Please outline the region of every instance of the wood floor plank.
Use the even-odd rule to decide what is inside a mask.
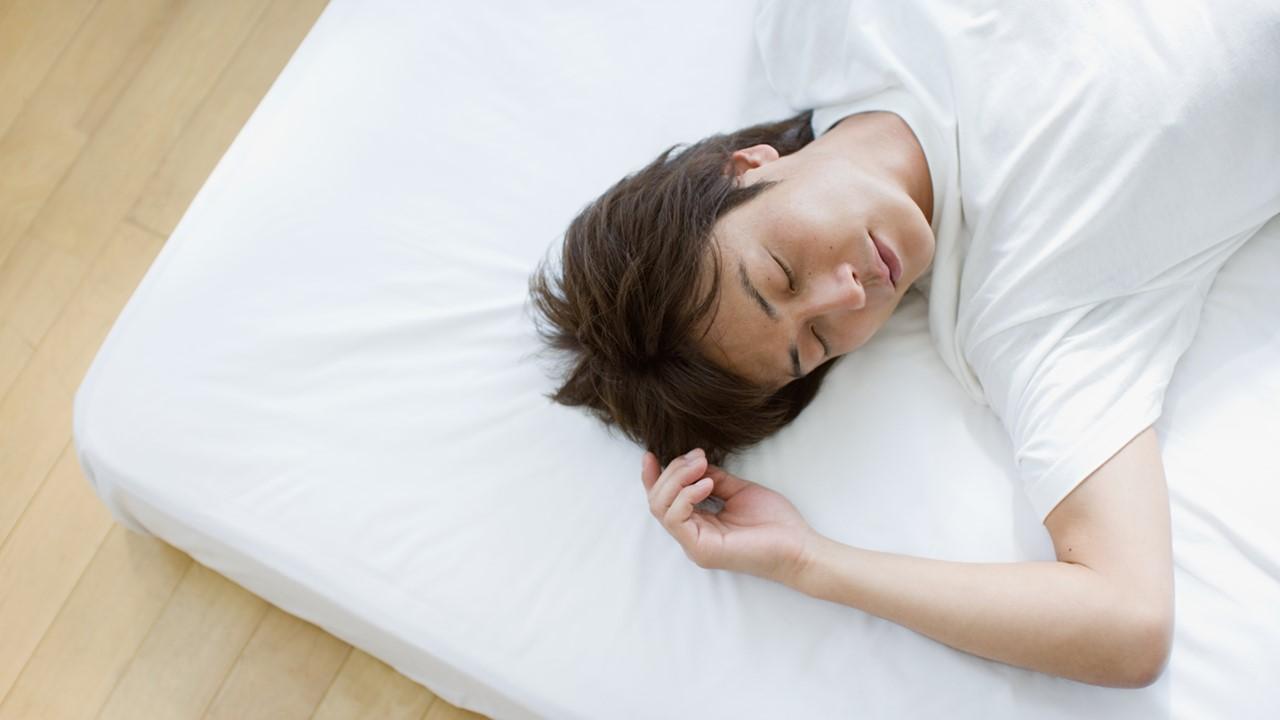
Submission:
[[[20,0],[7,3],[0,9],[0,134],[4,133],[43,80],[50,69],[94,5],[96,0],[60,0],[56,3],[45,0]]]
[[[119,225],[104,250],[96,259],[58,318],[52,325],[37,349],[36,360],[52,368],[69,392],[73,393],[77,390],[95,355],[116,319],[164,245],[166,239],[127,221]]]
[[[113,527],[0,706],[0,720],[28,720],[32,718],[54,718],[70,720],[95,716],[192,561],[188,556],[155,539],[138,535],[117,524]]]
[[[4,396],[34,353],[34,348],[13,329],[4,324],[0,324],[0,399]]]
[[[415,717],[449,712],[451,707],[385,665],[317,628],[280,611],[165,544],[116,526],[82,475],[70,443],[71,397],[108,329],[193,195],[325,4],[320,0],[98,0],[0,0],[0,718],[157,717],[232,717]],[[124,220],[131,213],[162,235]]]
[[[102,242],[92,231],[101,230],[105,219],[108,229],[118,223],[229,63],[268,5],[267,0],[225,0],[218,2],[193,2],[183,5],[158,44],[103,121],[80,158],[31,228],[37,236],[67,250],[80,251]]]
[[[0,319],[12,322],[15,317],[30,314],[38,318],[51,318],[56,312],[40,305],[66,303],[67,297],[39,290],[49,280],[43,263],[32,263],[25,254],[42,254],[41,246],[54,247],[83,260],[93,257],[138,198],[139,193],[252,28],[267,4],[264,0],[225,0],[218,2],[193,2],[184,6],[64,178],[33,221],[26,238],[0,266]],[[16,274],[17,268],[35,265],[35,273],[26,277]],[[33,321],[24,321],[24,332],[39,331]]]
[[[270,607],[266,602],[202,565],[193,563],[112,693],[97,720],[133,720],[137,718],[163,718],[170,720],[200,718]]]
[[[133,76],[124,65],[133,58],[149,56],[159,38],[159,32],[175,14],[175,0],[101,0],[7,132],[0,134],[0,262],[7,258],[24,238],[35,217],[62,180],[91,135],[82,122],[95,98],[116,99],[106,91]]]
[[[30,119],[25,113],[0,140],[0,262],[8,258],[19,244],[36,216],[87,142],[87,137],[74,127],[45,122],[44,118]]]
[[[87,135],[95,133],[122,93],[131,82],[165,34],[181,7],[181,0],[100,0],[94,14],[86,22],[86,27],[93,27],[98,37],[111,44],[110,48],[96,52],[97,48],[81,50],[76,43],[69,50],[69,65],[77,59],[72,53],[78,51],[82,59],[74,75],[81,78],[96,72],[102,74],[102,79],[91,84],[92,90],[81,93],[75,109],[78,115],[74,126]],[[103,74],[99,60],[89,60],[94,55],[108,56],[112,70]]]
[[[39,263],[34,270],[41,282],[27,286],[22,311],[8,318],[4,321],[31,345],[38,347],[50,327],[61,313],[66,302],[75,292],[91,266],[94,258],[81,256],[52,245],[41,248],[38,254]]]
[[[139,223],[163,235],[170,234],[203,183],[327,4],[327,0],[277,0],[268,9],[157,171],[149,181],[131,215]]]
[[[155,48],[168,25],[176,16],[181,6],[179,0],[99,0],[21,113],[19,120],[42,122],[79,130],[86,136],[92,135],[95,126],[82,126],[86,115],[97,104],[113,105],[123,87],[119,83],[131,80],[141,63],[136,59],[140,53],[144,60]]]
[[[63,312],[17,377],[10,391],[0,401],[0,428],[11,429],[0,436],[0,540],[7,535],[71,436],[72,398],[100,343],[164,241],[158,236],[131,223],[121,223],[86,278],[74,291]],[[60,272],[46,272],[46,277],[60,280],[45,287],[48,292],[63,293],[81,272],[78,259],[56,248],[48,248],[47,262],[66,265]]]
[[[256,631],[215,697],[206,717],[231,720],[288,720],[292,718],[310,718],[352,648],[318,627],[272,606]]]
[[[354,647],[313,717],[313,720],[347,720],[351,718],[381,718],[387,720],[416,720],[423,717],[436,697],[431,691],[405,677],[383,662]]]
[[[0,546],[0,638],[5,638],[0,653],[0,698],[4,697],[55,617],[63,601],[67,597],[98,549],[113,524],[112,518],[81,473],[72,445],[68,442],[52,471],[5,543]]]
[[[471,711],[462,709],[452,705],[438,698],[431,706],[423,717],[423,720],[486,720],[485,716]]]
[[[70,438],[72,397],[51,367],[29,361],[0,403],[0,489],[0,542],[7,538],[24,509],[52,468]]]

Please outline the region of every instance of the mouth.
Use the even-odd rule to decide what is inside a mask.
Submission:
[[[872,242],[875,247],[881,261],[885,268],[886,274],[894,288],[896,290],[901,274],[902,268],[900,260],[888,246],[880,242],[874,235],[870,235]]]

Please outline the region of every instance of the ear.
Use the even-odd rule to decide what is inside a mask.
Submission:
[[[740,180],[746,171],[757,168],[779,159],[780,155],[775,148],[767,144],[759,144],[734,151],[725,170]]]

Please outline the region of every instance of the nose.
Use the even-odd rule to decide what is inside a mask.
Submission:
[[[842,263],[822,277],[814,278],[811,287],[811,301],[810,314],[819,315],[834,312],[848,311],[861,309],[866,304],[866,293],[852,266],[847,263]]]

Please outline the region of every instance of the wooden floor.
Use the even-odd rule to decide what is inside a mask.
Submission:
[[[70,438],[73,394],[113,321],[209,173],[324,7],[326,0],[0,0],[0,719],[60,718],[479,718],[455,708],[366,654],[261,600],[162,542],[135,534],[114,523],[81,474]]]

